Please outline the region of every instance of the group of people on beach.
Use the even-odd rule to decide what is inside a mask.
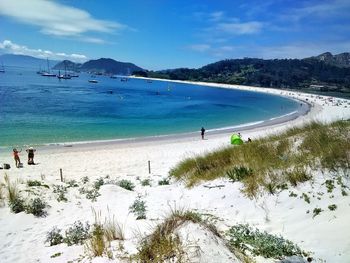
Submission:
[[[23,149],[19,150],[17,148],[13,148],[13,154],[15,162],[16,167],[19,168],[23,165],[22,164],[20,160],[19,154],[22,150]],[[35,165],[34,160],[34,152],[37,150],[32,147],[29,147],[26,151],[28,154],[28,165]]]

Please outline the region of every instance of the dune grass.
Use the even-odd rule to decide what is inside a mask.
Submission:
[[[203,181],[213,180],[222,177],[228,177],[235,181],[239,181],[243,183],[243,187],[242,191],[249,197],[256,197],[260,191],[272,192],[281,186],[287,183],[293,186],[311,179],[310,171],[315,170],[327,170],[335,172],[341,171],[345,174],[348,174],[350,167],[350,121],[339,121],[327,125],[314,122],[299,128],[293,128],[281,134],[271,136],[238,146],[233,146],[229,147],[203,155],[187,159],[181,162],[170,171],[170,175],[176,179],[184,181],[189,188]]]
[[[186,211],[182,209],[172,209],[169,216],[160,224],[156,226],[153,232],[148,236],[142,239],[138,254],[133,257],[133,262],[172,262],[172,260],[177,260],[174,262],[188,262],[187,260],[185,251],[179,236],[176,232],[177,229],[187,222],[197,223],[207,227],[211,231],[218,235],[216,228],[211,225],[206,223],[199,214],[191,211]]]

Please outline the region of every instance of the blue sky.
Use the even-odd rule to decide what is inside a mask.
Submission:
[[[328,51],[338,53],[350,51],[350,0],[323,1],[319,0],[259,0],[253,1],[215,0],[140,0],[136,1],[90,0],[0,0],[0,53],[10,53],[31,55],[37,57],[57,59],[68,59],[81,62],[90,59],[108,57],[121,61],[132,62],[144,68],[154,70],[181,67],[199,67],[209,63],[228,58],[256,57],[261,58],[302,58]]]

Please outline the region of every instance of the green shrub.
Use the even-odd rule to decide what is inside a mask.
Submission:
[[[314,208],[313,213],[313,218],[320,214],[323,210],[320,208]]]
[[[118,183],[119,186],[127,190],[132,191],[134,191],[132,190],[136,187],[135,186],[131,181],[124,179],[122,181],[121,179]]]
[[[84,185],[85,184],[89,182],[89,177],[87,176],[83,177],[82,176],[81,181]]]
[[[46,208],[46,203],[39,198],[34,198],[36,199],[31,200],[27,206],[25,208],[26,213],[28,213],[32,214],[37,217],[42,217],[47,215],[47,213],[44,209]]]
[[[231,180],[234,182],[241,181],[247,177],[252,175],[253,173],[252,169],[242,166],[238,166],[240,167],[234,167],[226,172],[226,173],[230,180]]]
[[[41,186],[42,185],[40,181],[36,180],[29,180],[28,179],[27,184],[29,187],[37,186]]]
[[[303,193],[302,192],[302,197],[304,200],[306,202],[310,204],[310,198],[307,194]]]
[[[50,231],[48,232],[46,236],[46,241],[44,241],[50,244],[50,246],[52,246],[57,245],[63,243],[63,237],[60,232],[62,231],[56,227],[55,227]]]
[[[101,177],[97,179],[96,180],[94,183],[94,188],[97,190],[101,189],[100,188],[104,183],[104,179]]]
[[[57,201],[60,202],[60,201],[67,202],[68,200],[65,195],[67,192],[67,188],[66,186],[58,185],[53,185],[53,193],[58,194],[56,195],[57,197]]]
[[[94,188],[95,189],[87,190],[85,192],[86,194],[86,198],[92,201],[93,202],[97,201],[97,197],[100,196],[100,192],[99,194],[98,189]]]
[[[141,185],[144,186],[151,186],[151,180],[149,179],[145,179],[141,181]]]
[[[281,259],[291,256],[296,255],[302,256],[302,252],[300,248],[296,245],[280,236],[272,235],[265,232],[261,232],[257,229],[253,229],[248,225],[239,224],[230,228],[227,234],[229,238],[229,245],[233,248],[238,249],[247,255],[247,254],[251,253],[256,256],[262,256],[266,258]]]
[[[19,213],[25,210],[25,204],[24,199],[23,199],[18,195],[14,198],[11,199],[13,200],[9,200],[9,206],[12,212],[15,213]]]
[[[69,186],[67,187],[79,187],[78,182],[77,184],[76,180],[70,180],[65,183]]]
[[[69,246],[73,245],[78,244],[82,245],[85,240],[90,237],[89,230],[90,230],[90,226],[88,222],[86,222],[85,227],[81,221],[77,221],[75,222],[74,223],[72,227],[71,227],[67,230],[65,232],[64,242]]]
[[[146,210],[145,201],[141,200],[141,197],[138,197],[134,202],[129,208],[130,212],[134,213],[136,216],[136,220],[142,219],[146,219]]]
[[[328,208],[329,210],[333,211],[337,209],[337,205],[335,204],[331,204],[333,205],[329,205]]]
[[[170,179],[168,178],[164,178],[158,181],[158,185],[170,185]]]
[[[327,191],[328,193],[332,193],[335,187],[334,182],[334,180],[326,180],[324,184],[326,185]]]

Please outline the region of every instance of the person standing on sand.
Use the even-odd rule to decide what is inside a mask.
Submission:
[[[204,136],[205,130],[203,126],[201,129],[201,134],[202,140],[204,140]]]
[[[20,163],[21,163],[20,161],[19,154],[21,151],[21,150],[19,151],[15,148],[13,148],[13,154],[15,162],[16,167],[19,168]]]
[[[32,165],[36,164],[34,162],[34,153],[36,150],[32,148],[34,147],[30,147],[30,148],[25,151],[28,153],[28,165]]]

